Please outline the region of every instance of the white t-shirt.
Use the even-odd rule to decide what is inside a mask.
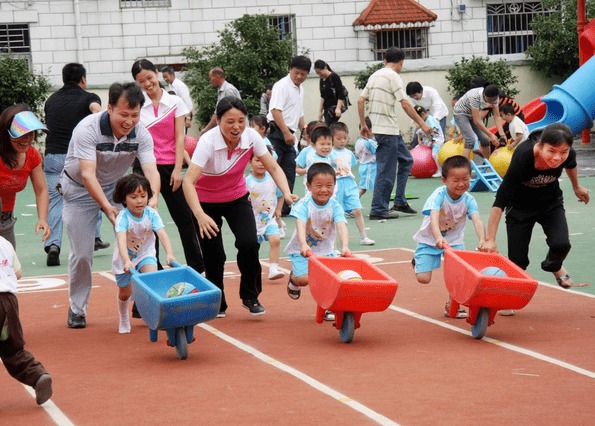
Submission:
[[[263,179],[258,179],[252,174],[248,175],[246,179],[246,184],[249,195],[249,199],[252,205],[257,229],[257,235],[264,235],[267,228],[270,224],[274,222],[274,214],[277,204],[278,198],[282,196],[282,192],[276,185],[271,175],[267,171]]]
[[[300,119],[304,114],[304,90],[303,85],[296,86],[288,75],[281,79],[274,84],[271,97],[269,104],[269,111],[267,115],[268,122],[274,121],[271,111],[274,109],[282,111],[283,118],[288,128],[294,132],[298,129]]]
[[[422,96],[420,100],[416,100],[412,98],[409,98],[414,106],[418,105],[423,107],[429,114],[433,116],[439,121],[448,115],[448,109],[446,105],[440,96],[437,90],[429,86],[423,86]]]
[[[16,271],[20,271],[21,266],[15,251],[11,243],[3,237],[0,237],[0,292],[9,292],[17,295],[17,282]]]
[[[517,135],[521,132],[523,135],[519,143],[524,141],[529,138],[529,130],[526,124],[516,115],[513,120],[509,124],[509,130],[512,140],[516,139]]]

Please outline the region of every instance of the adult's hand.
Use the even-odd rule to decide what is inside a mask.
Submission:
[[[119,211],[115,206],[110,205],[107,209],[103,208],[104,213],[109,220],[114,227],[115,225],[115,221]]]
[[[197,218],[197,220],[199,227],[199,231],[201,238],[205,238],[210,239],[215,236],[219,233],[219,229],[217,225],[213,219],[205,213],[201,212]]]
[[[180,187],[182,183],[182,177],[181,170],[174,169],[171,176],[170,181],[170,186],[172,186],[172,190],[173,192],[177,191]]]
[[[35,229],[35,232],[36,236],[39,232],[39,231],[43,229],[42,237],[42,241],[46,241],[49,237],[51,233],[51,230],[46,220],[38,220]]]
[[[284,138],[286,145],[293,146],[295,143],[295,139],[294,134],[293,134],[289,131],[286,132],[282,134],[284,134]]]

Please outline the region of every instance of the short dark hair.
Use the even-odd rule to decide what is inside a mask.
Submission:
[[[290,69],[292,68],[296,68],[305,71],[309,73],[311,69],[312,63],[309,57],[302,55],[298,55],[300,56],[295,56],[291,58],[290,65]]]
[[[267,83],[265,87],[265,91],[268,90],[272,90],[274,85],[274,83],[270,82],[268,83]]]
[[[342,131],[348,133],[349,133],[348,127],[345,123],[341,122],[335,122],[330,125],[331,134],[334,136],[336,132]]]
[[[142,59],[135,61],[132,66],[131,71],[133,79],[136,79],[136,75],[140,73],[143,70],[153,71],[153,72],[157,73],[157,69],[154,64],[150,61],[146,59]]]
[[[423,89],[422,85],[418,82],[414,81],[407,84],[406,89],[406,94],[411,97],[415,94],[419,93],[423,93]]]
[[[162,73],[168,73],[172,75],[175,75],[175,72],[173,67],[171,66],[164,66],[161,70]]]
[[[405,58],[405,53],[401,48],[395,47],[391,47],[386,50],[385,55],[385,59],[387,63],[398,63],[404,60]]]
[[[140,86],[135,82],[130,82],[126,83],[114,83],[109,87],[108,102],[113,108],[117,104],[120,98],[124,97],[130,108],[135,108],[138,104],[142,107],[145,101],[144,95]]]
[[[494,84],[489,84],[491,85],[486,86],[484,90],[484,95],[488,97],[497,97],[499,94],[499,90],[498,86]]]
[[[84,77],[86,77],[86,71],[85,67],[81,64],[77,63],[68,63],[63,67],[62,72],[62,79],[64,84],[73,83],[77,84],[81,82]]]
[[[269,126],[268,120],[267,119],[265,115],[264,115],[258,114],[260,115],[253,115],[250,119],[250,124],[257,124],[257,125],[265,128],[265,130],[268,130]]]
[[[562,123],[552,123],[547,126],[543,131],[538,142],[540,144],[548,144],[555,147],[561,146],[565,143],[572,147],[573,141],[573,135],[571,129],[566,124]]]
[[[508,114],[516,115],[515,112],[514,107],[510,104],[507,103],[500,106],[499,110],[501,113]]]
[[[231,109],[235,108],[241,111],[246,115],[249,114],[246,107],[242,100],[233,96],[228,96],[221,99],[218,103],[216,107],[216,115],[219,120],[222,118],[225,113]]]
[[[365,116],[364,120],[366,125],[370,131],[371,129],[372,131],[372,123],[369,117],[370,116]],[[361,130],[361,124],[360,124],[358,126]]]
[[[321,138],[326,138],[324,137],[332,138],[332,134],[331,129],[325,126],[321,126],[316,128],[315,128],[310,135],[311,143],[316,144],[316,141]]]
[[[471,175],[472,171],[471,164],[469,159],[462,155],[456,155],[451,157],[450,157],[445,160],[442,165],[442,177],[446,178],[448,177],[448,173],[451,169],[458,168],[463,168],[467,169]]]
[[[313,130],[314,130],[319,127],[328,127],[325,122],[318,120],[313,120],[308,123],[306,127],[306,133],[310,138],[311,140]]]
[[[307,184],[311,184],[315,176],[322,174],[327,175],[332,175],[335,183],[336,181],[336,174],[334,168],[330,164],[326,163],[318,162],[319,163],[314,163],[308,168],[307,175]]]
[[[477,88],[481,87],[485,87],[488,82],[481,76],[474,76],[469,82],[469,89]]]
[[[126,208],[126,197],[127,195],[135,192],[137,188],[141,187],[146,191],[149,199],[153,197],[153,192],[148,179],[144,176],[136,173],[133,173],[120,178],[116,184],[113,194],[113,202],[124,205]]]

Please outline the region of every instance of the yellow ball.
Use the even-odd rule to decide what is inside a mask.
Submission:
[[[509,167],[514,150],[509,150],[506,146],[497,149],[489,156],[489,161],[500,177],[504,177]]]
[[[464,141],[456,142],[453,138],[443,144],[438,153],[438,161],[441,167],[446,159],[456,155],[462,155],[464,147]],[[474,159],[473,158],[473,152],[470,153],[470,160]]]

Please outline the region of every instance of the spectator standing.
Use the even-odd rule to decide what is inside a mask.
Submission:
[[[370,214],[369,219],[374,220],[393,219],[398,217],[398,211],[409,214],[418,213],[410,207],[405,197],[405,192],[407,181],[413,162],[412,157],[402,138],[397,122],[396,108],[399,104],[408,116],[427,134],[432,134],[432,129],[418,115],[411,104],[407,99],[402,80],[399,74],[404,64],[405,54],[403,50],[392,46],[385,52],[384,67],[371,75],[358,101],[358,110],[360,121],[360,133],[363,138],[368,139],[375,137],[378,144],[376,153],[377,165],[377,172]],[[369,104],[369,117],[374,129],[374,135],[365,122],[365,103]],[[394,205],[389,212],[390,196],[395,183],[395,176],[397,182]],[[398,174],[396,171],[398,162]]]
[[[324,120],[328,126],[340,120],[342,114],[347,108],[345,94],[340,76],[336,73],[332,71],[331,67],[323,60],[317,60],[314,64],[314,69],[316,73],[320,78],[319,85],[320,97],[320,107],[318,116],[318,120]]]
[[[77,124],[88,115],[101,111],[101,100],[98,95],[86,91],[87,80],[85,67],[78,63],[68,63],[63,67],[62,72],[63,87],[49,97],[44,106],[46,124],[49,130],[45,143],[44,169],[50,201],[48,216],[48,221],[51,231],[50,237],[45,241],[44,248],[47,254],[46,266],[60,266],[60,254],[62,245],[63,229],[62,213],[63,207],[63,199],[56,187],[63,169],[66,155],[73,131]],[[101,240],[100,231],[102,216],[99,212],[95,229],[95,250],[108,248],[110,244]]]
[[[217,90],[217,102],[215,106],[215,110],[209,122],[200,132],[201,137],[206,132],[217,125],[217,117],[216,110],[217,106],[222,99],[230,96],[241,100],[241,95],[237,88],[230,83],[225,78],[225,74],[223,69],[219,67],[214,67],[209,73],[210,84]]]
[[[259,114],[262,115],[266,116],[268,114],[269,108],[270,99],[272,94],[273,83],[267,83],[265,90],[266,91],[262,93],[260,100],[260,109]]]

